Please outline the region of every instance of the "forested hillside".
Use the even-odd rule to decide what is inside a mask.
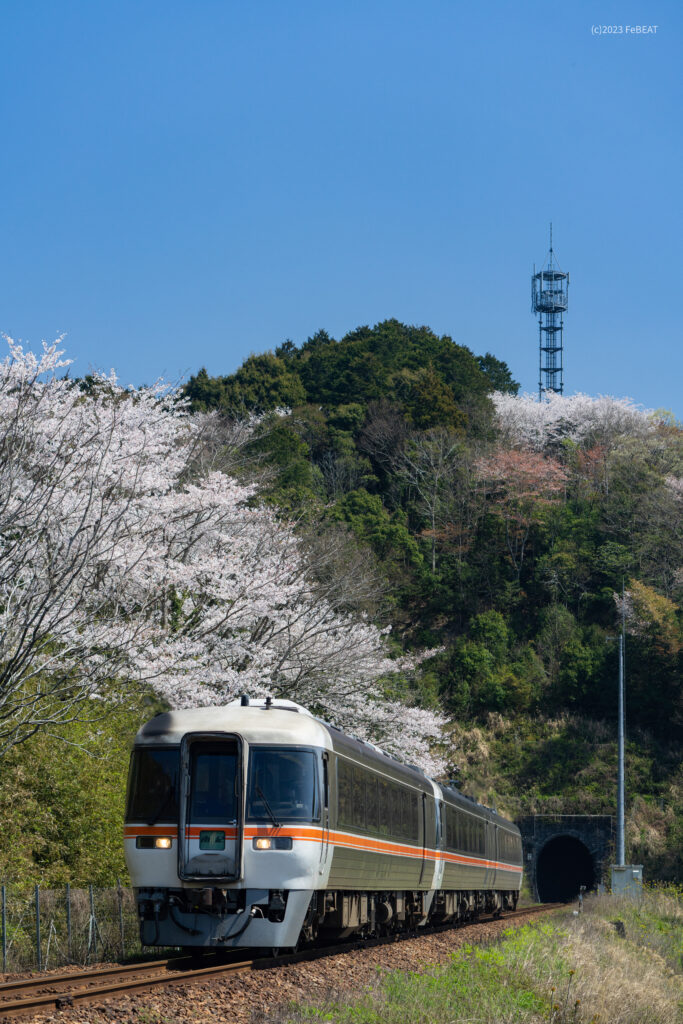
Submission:
[[[298,347],[288,341],[271,352],[251,356],[232,376],[210,377],[202,369],[184,388],[194,410],[218,410],[226,419],[252,414],[258,423],[240,471],[249,477],[260,472],[260,493],[295,517],[343,523],[372,552],[384,587],[380,606],[407,648],[442,648],[425,666],[418,685],[422,702],[444,706],[461,742],[454,759],[468,784],[482,796],[497,795],[511,810],[579,808],[592,812],[610,811],[613,804],[613,731],[622,586],[626,595],[628,702],[634,853],[673,868],[681,838],[682,780],[678,744],[683,724],[681,697],[681,597],[683,589],[683,431],[668,413],[646,414],[625,400],[557,397],[545,405],[520,397],[507,365],[488,354],[482,357],[428,330],[390,321],[358,329],[336,342],[322,330]]]

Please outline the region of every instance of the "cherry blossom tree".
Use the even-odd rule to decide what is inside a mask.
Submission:
[[[21,741],[37,729],[84,715],[99,703],[125,699],[126,686],[148,683],[175,708],[228,702],[241,692],[293,698],[356,734],[435,771],[441,762],[428,748],[440,736],[440,716],[383,697],[383,678],[415,669],[415,660],[390,658],[386,633],[353,609],[347,577],[311,561],[311,547],[272,509],[258,505],[254,489],[225,472],[225,450],[244,451],[244,427],[235,428],[228,445],[212,419],[189,417],[182,402],[161,383],[153,388],[122,389],[114,375],[90,377],[86,387],[60,375],[67,363],[56,346],[46,347],[39,358],[10,341],[10,354],[0,367],[0,738],[5,746]]]
[[[9,341],[10,353],[0,367],[0,734],[8,745],[24,738],[46,723],[70,720],[84,700],[100,695],[111,680],[134,675],[132,651],[150,640],[148,614],[156,598],[149,547],[154,528],[153,497],[168,490],[187,462],[191,436],[181,406],[169,412],[162,386],[123,393],[113,377],[92,377],[87,395],[75,382],[58,375],[68,364],[54,345],[37,357]]]
[[[497,392],[492,396],[503,441],[512,446],[521,447],[540,452],[554,447],[566,439],[588,447],[605,444],[622,435],[642,436],[655,429],[659,419],[651,411],[643,409],[627,398],[618,399],[608,396],[592,397],[582,393],[566,397],[549,391],[544,402],[539,402],[535,396],[528,394],[520,396]]]

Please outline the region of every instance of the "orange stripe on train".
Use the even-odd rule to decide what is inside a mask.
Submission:
[[[314,827],[301,827],[245,826],[244,837],[250,839],[261,836],[286,836],[298,841],[317,842],[328,842],[332,845],[364,852],[373,852],[382,854],[435,861],[441,860],[456,865],[521,873],[522,866],[488,860],[450,852],[413,846],[341,832],[330,831],[328,835],[323,829]],[[158,826],[152,827],[126,826],[124,835],[128,838],[134,838],[140,835],[165,835],[174,830],[168,827]],[[238,829],[228,827],[220,830],[215,826],[187,826],[185,832],[186,838],[198,839],[201,831],[225,831],[227,838],[236,839]]]

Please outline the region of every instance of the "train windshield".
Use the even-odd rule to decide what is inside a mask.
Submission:
[[[193,744],[191,756],[190,774],[191,778],[189,821],[210,824],[225,824],[234,823],[237,818],[236,774],[237,770],[237,745],[233,742]]]
[[[179,748],[166,747],[159,748],[139,747],[133,751],[130,766],[126,818],[130,822],[144,822],[151,825],[157,822],[178,822],[178,782],[180,758]]]
[[[277,823],[292,821],[318,821],[320,816],[320,808],[317,773],[317,760],[313,751],[286,748],[256,747],[250,751],[247,802],[247,817],[249,821]]]

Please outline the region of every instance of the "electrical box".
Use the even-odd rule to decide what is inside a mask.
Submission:
[[[624,896],[629,896],[635,898],[642,896],[643,876],[642,865],[612,865],[611,870],[611,890],[613,895]]]

